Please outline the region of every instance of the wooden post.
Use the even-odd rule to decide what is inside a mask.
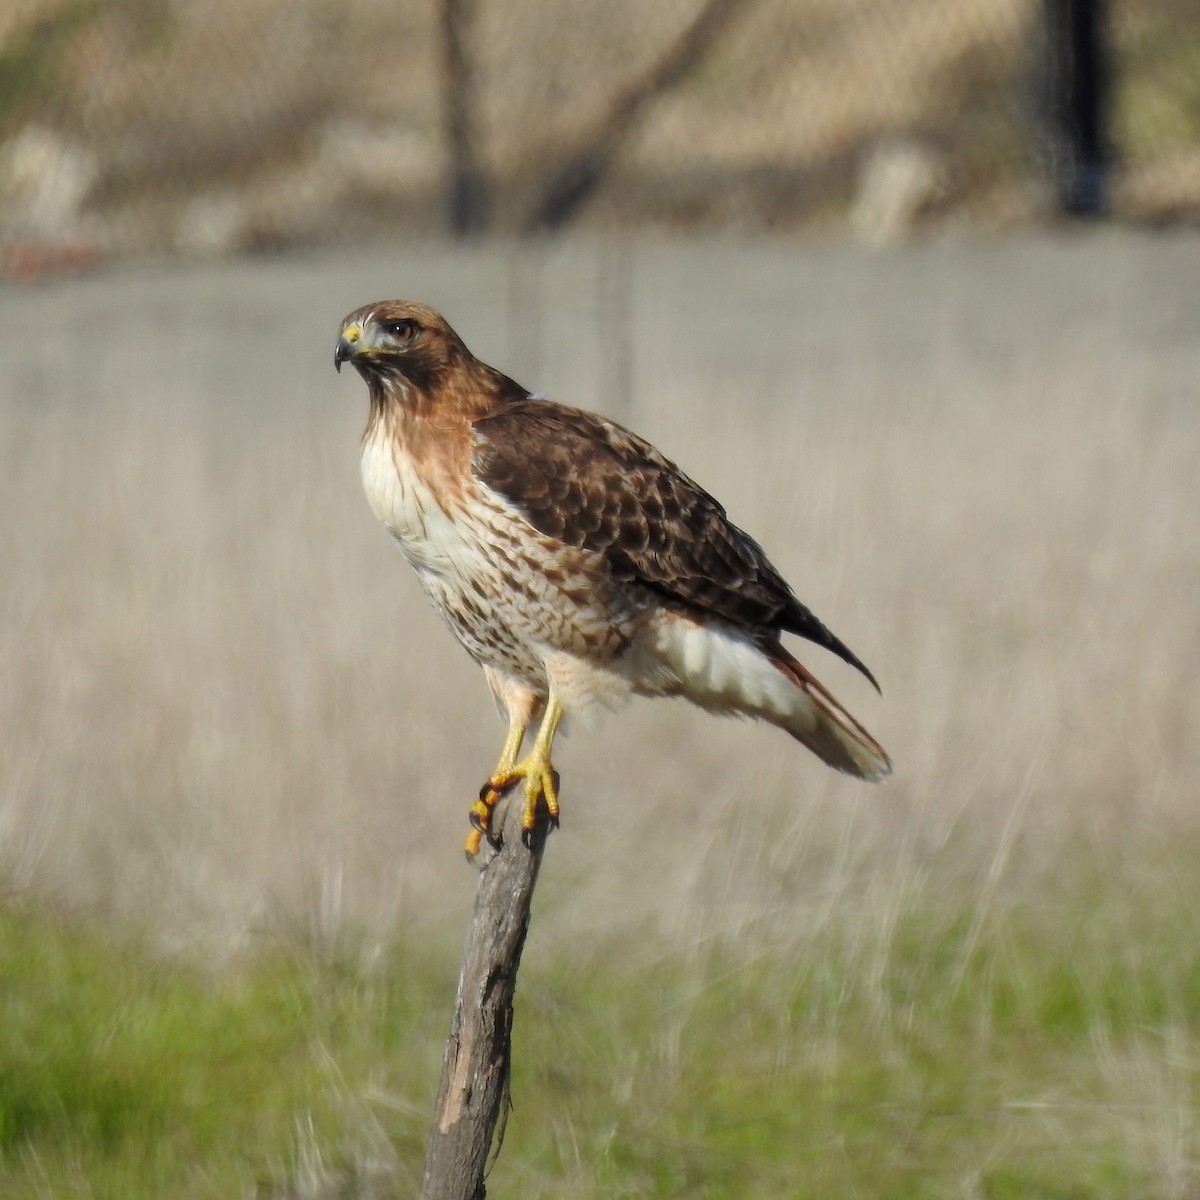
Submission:
[[[539,823],[526,847],[521,836],[521,786],[518,782],[500,801],[492,819],[501,831],[504,844],[482,871],[464,951],[453,1017],[428,1148],[420,1200],[484,1200],[486,1192],[484,1179],[495,1129],[508,1100],[514,996],[519,965],[529,923],[532,899],[548,830],[546,822]]]

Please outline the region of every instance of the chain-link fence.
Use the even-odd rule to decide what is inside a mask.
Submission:
[[[876,242],[948,220],[1002,226],[1062,208],[1140,220],[1190,219],[1200,212],[1200,0],[628,0],[132,0],[8,0],[0,15],[0,238],[9,275],[123,255],[204,255],[450,231],[513,232],[581,225],[753,230],[846,227]],[[1080,40],[1079,14],[1092,22]]]

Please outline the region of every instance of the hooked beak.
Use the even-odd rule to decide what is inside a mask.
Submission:
[[[335,369],[340,373],[342,364],[350,360],[361,349],[362,333],[359,325],[355,322],[348,325],[343,329],[338,339],[335,349],[334,361]]]

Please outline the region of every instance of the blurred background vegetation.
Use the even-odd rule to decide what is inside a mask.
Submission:
[[[1200,9],[1198,0],[672,0],[650,5],[633,1],[349,0],[333,5],[306,0],[9,0],[0,16],[0,234],[10,271],[36,270],[39,258],[206,255],[437,232],[556,230],[573,224],[743,231],[850,228],[868,240],[888,241],[923,225],[1009,226],[1053,212],[1074,185],[1061,177],[1080,168],[1061,133],[1080,86],[1098,91],[1099,125],[1084,156],[1110,176],[1094,206],[1137,221],[1193,220],[1200,208]]]
[[[879,736],[898,764],[887,786],[869,790],[823,770],[775,732],[643,703],[563,747],[564,826],[550,842],[517,998],[515,1108],[488,1195],[600,1200],[894,1197],[919,1200],[1193,1200],[1200,1195],[1200,631],[1199,414],[1200,0],[343,0],[5,0],[0,18],[0,1197],[385,1200],[415,1195],[474,875],[460,860],[466,809],[502,734],[477,670],[453,644],[364,506],[355,459],[365,400],[358,380],[329,372],[336,320],[363,301],[401,293],[439,305],[477,353],[547,395],[609,413],[655,440],[761,540],[799,593],[878,673],[883,699],[813,648],[805,659]]]

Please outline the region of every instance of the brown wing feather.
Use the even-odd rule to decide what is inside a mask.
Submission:
[[[783,630],[798,634],[834,652],[877,684],[867,667],[798,600],[756,541],[729,521],[721,504],[650,444],[624,428],[599,416],[544,400],[530,399],[507,404],[477,421],[473,468],[480,480],[522,511],[531,524],[543,534],[602,555],[617,580],[639,583],[684,606],[756,630]]]

